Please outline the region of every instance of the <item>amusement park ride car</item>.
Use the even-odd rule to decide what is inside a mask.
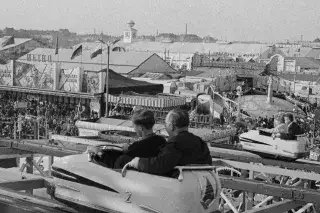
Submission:
[[[49,194],[58,201],[83,208],[88,210],[85,212],[116,212],[129,213],[133,212],[138,213],[154,212],[155,213],[164,212],[168,213],[173,212],[188,212],[211,213],[218,210],[221,187],[220,182],[214,167],[205,165],[178,166],[174,176],[168,177],[148,174],[129,169],[127,165],[121,170],[113,168],[115,160],[123,153],[122,144],[109,144],[98,147],[101,151],[99,155],[92,155],[90,151],[84,154],[65,157],[56,161],[52,167],[52,174],[54,178],[54,183],[49,190]]]
[[[285,140],[278,138],[273,138],[271,133],[265,130],[261,129],[262,130],[251,130],[247,132],[243,133],[239,135],[239,143],[234,145],[224,144],[219,144],[211,143],[211,147],[217,147],[227,149],[243,151],[250,152],[258,155],[264,158],[272,158],[280,160],[288,161],[292,161],[309,156],[309,151],[308,149],[309,143],[308,139],[306,135],[297,135],[295,140]]]
[[[245,133],[241,134],[239,138],[240,140],[240,145],[242,149],[256,153],[262,156],[290,160],[294,160],[305,157],[309,155],[308,146],[308,140],[306,135],[300,135],[296,136],[296,140],[285,140],[278,138],[272,138],[271,133],[261,130],[252,130]]]

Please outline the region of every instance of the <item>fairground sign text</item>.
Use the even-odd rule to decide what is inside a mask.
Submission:
[[[27,54],[27,61],[31,61],[44,62],[52,62],[52,56],[50,55],[34,54]]]

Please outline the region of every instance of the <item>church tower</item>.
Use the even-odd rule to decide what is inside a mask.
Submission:
[[[127,23],[128,27],[124,32],[123,39],[124,43],[131,43],[136,39],[137,35],[137,30],[132,27],[135,25],[135,24],[133,20],[132,20]]]

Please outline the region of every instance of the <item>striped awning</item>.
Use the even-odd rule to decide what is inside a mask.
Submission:
[[[49,90],[34,88],[29,88],[13,86],[0,86],[0,91],[13,91],[18,92],[31,93],[45,95],[59,96],[66,97],[70,97],[88,99],[96,99],[101,97],[102,93],[93,94],[83,93],[70,92],[58,91]]]

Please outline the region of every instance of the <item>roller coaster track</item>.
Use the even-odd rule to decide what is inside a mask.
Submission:
[[[306,172],[311,172],[320,174],[320,162],[307,160],[303,159],[299,159],[295,161],[292,162],[279,159],[273,159],[263,158],[255,154],[240,149],[232,148],[231,149],[231,145],[228,147],[224,145],[214,145],[209,148],[212,157],[215,158],[234,161],[245,163],[259,163],[264,165],[275,166],[281,168],[298,170],[302,170]]]

